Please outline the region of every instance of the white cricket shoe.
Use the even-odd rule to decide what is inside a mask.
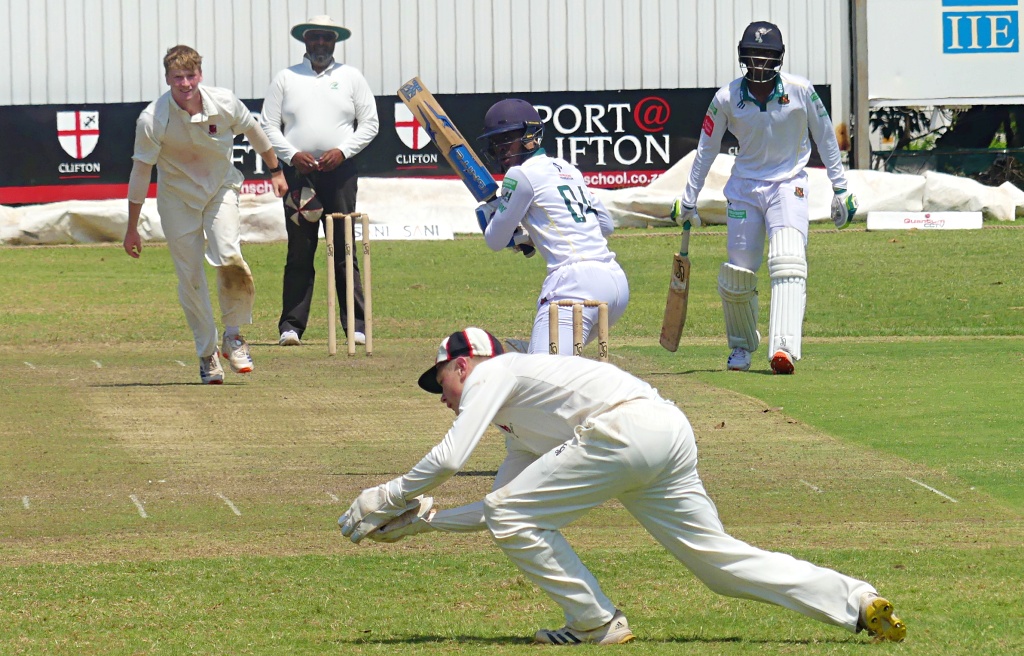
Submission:
[[[504,342],[507,352],[529,353],[529,341],[520,339],[506,338]]]
[[[731,371],[748,371],[751,364],[751,352],[743,348],[738,347],[733,349],[727,361],[727,369]]]
[[[786,350],[778,350],[772,357],[770,363],[771,368],[775,374],[790,375],[794,373],[795,365],[792,357]]]
[[[199,371],[202,384],[223,384],[224,373],[219,361],[218,355],[216,352],[211,355],[206,357],[200,357]]]
[[[281,346],[296,346],[302,344],[296,331],[292,330],[288,330],[280,333],[279,344]]]
[[[243,336],[239,334],[231,336],[225,335],[222,343],[221,352],[221,356],[226,358],[233,372],[240,374],[249,373],[253,371],[254,365],[248,345]]]
[[[354,334],[354,343],[357,345],[366,345],[366,338],[364,333],[357,330]]]
[[[542,629],[535,634],[534,641],[537,643],[559,645],[597,644],[601,645],[618,644],[623,644],[635,639],[634,635],[629,628],[627,619],[621,611],[616,610],[612,620],[601,626],[588,631],[583,631],[566,627],[555,630]]]

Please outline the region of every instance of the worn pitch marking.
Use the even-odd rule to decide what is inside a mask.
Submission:
[[[958,503],[957,500],[934,488],[922,482],[915,479],[908,477],[904,477],[908,480],[942,497],[947,499],[953,503]]]

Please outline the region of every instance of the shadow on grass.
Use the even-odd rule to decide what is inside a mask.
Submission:
[[[403,645],[452,643],[472,645],[500,645],[535,644],[532,638],[520,636],[498,636],[490,637],[463,635],[451,637],[426,635],[415,635],[403,638],[375,639],[368,637],[333,641],[337,644],[364,645]],[[744,643],[755,645],[803,646],[825,644],[848,644],[852,638],[819,639],[791,639],[785,640],[749,639],[736,636],[708,637],[691,635],[653,639],[638,638],[629,644],[640,646],[646,644],[696,644],[711,645],[733,643]]]
[[[216,387],[216,385],[209,385],[199,382],[133,382],[129,383],[119,383],[99,384],[89,385],[90,388],[120,388],[143,387],[174,387],[178,386],[191,387]],[[225,382],[220,385],[228,387],[233,386],[244,386],[245,382]]]

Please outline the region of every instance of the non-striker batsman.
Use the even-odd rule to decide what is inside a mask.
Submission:
[[[458,414],[443,440],[405,475],[363,491],[339,521],[343,533],[357,543],[365,537],[386,542],[433,530],[460,532],[487,530],[513,563],[563,609],[566,625],[559,629],[537,631],[535,642],[564,645],[626,643],[634,638],[625,615],[607,596],[561,533],[561,529],[611,498],[618,499],[642,526],[705,584],[719,594],[772,603],[851,632],[866,630],[878,640],[903,641],[907,628],[871,584],[784,554],[761,550],[727,534],[697,472],[697,450],[693,430],[682,411],[645,382],[605,362],[540,354],[505,353],[491,333],[473,327],[451,334],[440,345],[432,365],[419,377],[419,385]],[[481,502],[439,511],[425,494],[459,472],[491,424],[503,433],[508,454],[496,473],[493,490]]]
[[[844,228],[854,216],[858,205],[848,186],[836,136],[825,107],[809,80],[781,71],[785,48],[780,30],[773,23],[758,21],[747,26],[738,45],[739,63],[745,74],[717,91],[705,115],[695,158],[683,195],[675,201],[671,214],[680,226],[689,220],[694,227],[701,224],[696,210],[698,196],[728,130],[737,138],[740,148],[724,191],[727,201],[727,259],[717,276],[730,352],[727,363],[729,370],[745,371],[750,368],[752,353],[759,348],[757,276],[767,235],[771,300],[767,354],[774,373],[793,374],[795,361],[801,358],[802,326],[806,304],[808,212],[808,176],[804,170],[811,153],[809,134],[815,141],[833,187],[832,218],[838,228]]]

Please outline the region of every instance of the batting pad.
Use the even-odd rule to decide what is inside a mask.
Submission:
[[[719,291],[722,301],[727,335],[730,348],[743,348],[751,352],[758,348],[760,337],[757,330],[758,314],[757,275],[753,271],[733,265],[727,262],[721,266],[718,281]]]
[[[771,284],[771,293],[769,331],[769,358],[780,349],[786,351],[796,360],[801,359],[801,340],[806,301],[807,262],[805,254],[805,238],[797,229],[785,228],[775,233],[769,240],[768,267]]]

